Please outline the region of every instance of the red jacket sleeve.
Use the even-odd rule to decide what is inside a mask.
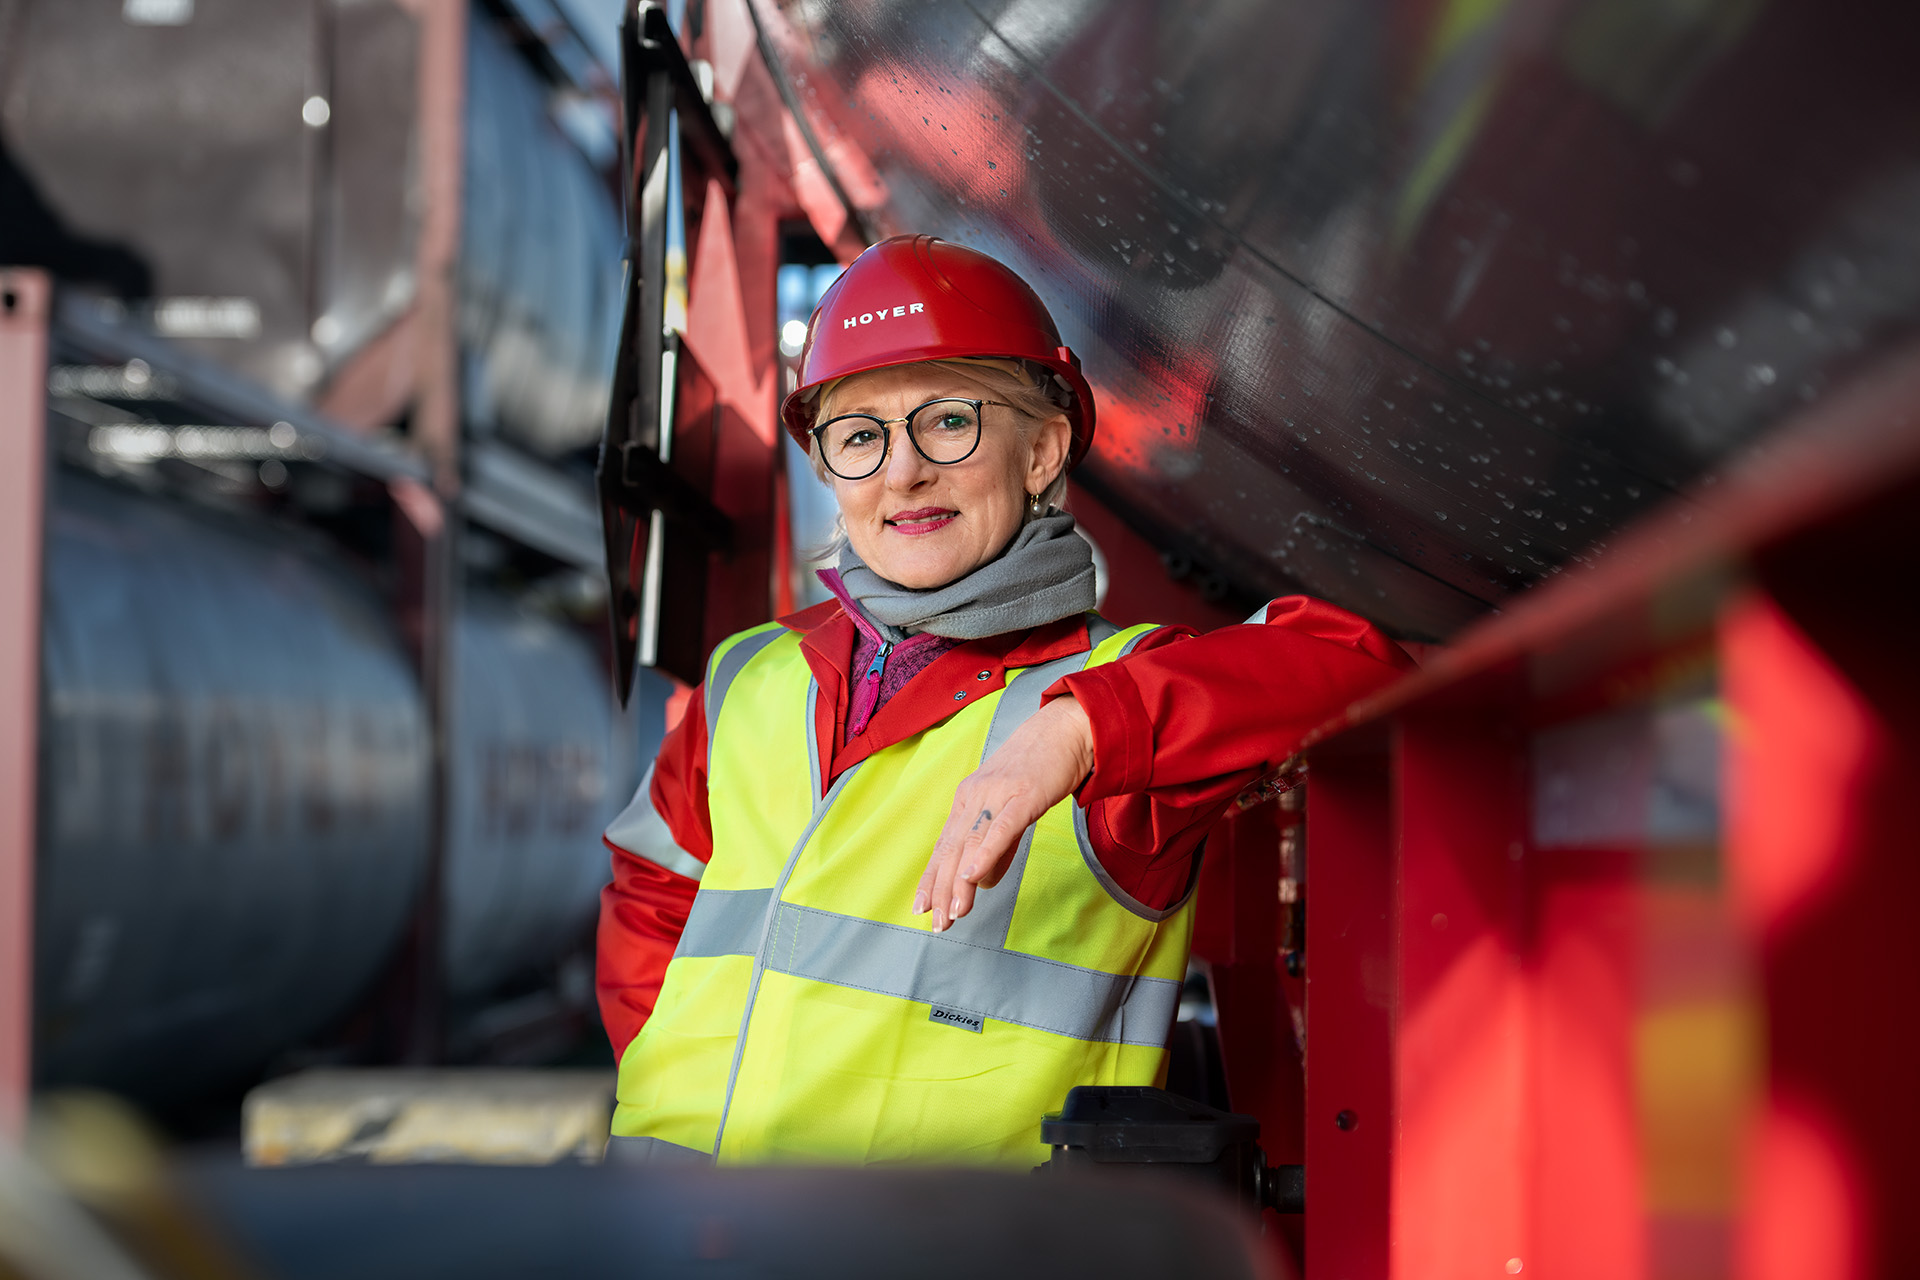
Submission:
[[[1322,601],[1293,595],[1269,603],[1263,621],[1223,628],[1199,637],[1173,626],[1150,634],[1125,659],[1063,678],[1048,693],[1071,693],[1087,711],[1094,735],[1095,769],[1080,792],[1096,854],[1119,886],[1143,904],[1156,909],[1175,903],[1187,887],[1193,852],[1238,792],[1292,755],[1307,734],[1414,667],[1414,662],[1378,629],[1357,616]]]
[[[653,1011],[667,967],[685,925],[699,882],[689,871],[711,860],[712,841],[706,782],[707,737],[702,698],[696,689],[681,721],[665,736],[659,754],[628,811],[615,821],[604,840],[612,855],[613,881],[603,890],[597,938],[596,993],[603,1024],[618,1060]]]

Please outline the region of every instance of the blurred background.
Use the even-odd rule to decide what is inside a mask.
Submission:
[[[826,598],[811,570],[832,532],[832,500],[776,421],[816,300],[877,237],[926,230],[998,255],[1034,283],[1098,389],[1101,432],[1069,504],[1098,553],[1107,616],[1218,627],[1290,592],[1325,597],[1376,620],[1421,658],[1452,722],[1512,720],[1515,825],[1434,852],[1513,873],[1485,937],[1531,973],[1571,846],[1653,926],[1593,951],[1633,955],[1627,1029],[1569,999],[1626,1091],[1593,1149],[1722,1153],[1707,1174],[1621,1173],[1654,1241],[1608,1275],[1776,1275],[1735,1244],[1752,1187],[1813,1187],[1850,1259],[1826,1274],[1898,1274],[1920,1244],[1871,1214],[1920,1118],[1881,1107],[1914,1049],[1873,1014],[1839,1020],[1811,975],[1847,971],[1864,1009],[1920,977],[1914,952],[1875,911],[1917,885],[1890,860],[1912,827],[1859,798],[1912,773],[1919,719],[1897,648],[1911,636],[1920,265],[1920,32],[1908,8],[1789,0],[844,0],[0,0],[0,1130],[0,1275],[364,1273],[366,1255],[316,1255],[312,1240],[396,1195],[454,1235],[480,1206],[623,1203],[607,1182],[492,1182],[247,1182],[239,1165],[592,1164],[603,1146],[613,1063],[593,1005],[593,924],[608,855],[601,841],[723,635]],[[1271,1152],[1316,1168],[1307,1054],[1305,820],[1297,792],[1214,839],[1179,1070],[1265,1123]],[[1724,1112],[1794,1060],[1842,1118],[1828,1182],[1775,1181],[1733,1118],[1660,1145],[1650,1118]],[[1806,851],[1862,840],[1855,904],[1803,939],[1751,904],[1796,879],[1738,841],[1764,825]],[[1352,951],[1328,928],[1319,1019],[1362,1007],[1416,1028],[1429,973],[1399,932]],[[700,1182],[672,1214],[724,1225],[659,1246],[662,1269],[743,1256],[726,1239],[827,1212],[795,1184],[762,1187],[769,1216],[749,1230]],[[1791,703],[1786,668],[1739,666],[1734,620],[1763,596],[1796,621],[1810,664],[1852,692]],[[1256,1244],[1178,1208],[1161,1238],[1230,1240],[1219,1274],[1316,1272],[1296,1220]],[[1386,1238],[1386,1147],[1358,1183],[1327,1182],[1317,1240]],[[1461,907],[1419,912],[1406,860],[1353,917],[1467,932]],[[1743,1011],[1660,1056],[1645,1037],[1679,992]],[[1809,707],[1760,773],[1739,774],[1769,710]],[[1403,752],[1406,727],[1376,707],[1382,731],[1340,739],[1332,755]],[[1383,1031],[1318,1077],[1363,1080],[1399,1041]],[[1387,1275],[1383,1244],[1323,1257],[1320,1275]],[[1043,1264],[1012,1225],[980,1246],[1014,1270]],[[398,1217],[373,1251],[413,1274]],[[1645,732],[1578,726],[1655,707]],[[458,1264],[524,1274],[509,1247]],[[983,1213],[1025,1203],[1018,1187],[981,1190]],[[1786,818],[1753,796],[1806,798]],[[1859,769],[1819,763],[1853,742]]]
[[[511,1062],[605,1056],[592,1013],[590,929],[606,859],[597,834],[628,797],[664,723],[657,688],[624,712],[608,686],[601,544],[590,488],[619,325],[623,237],[617,186],[617,4],[532,13],[441,3],[9,3],[0,16],[0,261],[45,267],[57,281],[45,377],[47,454],[33,1058],[38,1083],[108,1088],[174,1117],[299,1065],[389,1060]]]

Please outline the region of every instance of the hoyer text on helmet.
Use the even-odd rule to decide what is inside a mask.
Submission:
[[[909,305],[898,305],[893,307],[890,312],[885,308],[872,312],[863,313],[857,317],[849,316],[843,320],[843,328],[851,328],[870,323],[877,319],[884,319],[892,317],[899,317],[924,311],[924,303],[913,303]]]

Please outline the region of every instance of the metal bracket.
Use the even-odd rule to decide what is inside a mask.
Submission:
[[[637,441],[620,446],[623,507],[638,517],[656,510],[716,551],[731,552],[734,544],[733,524],[711,501],[671,469],[651,447]]]
[[[659,631],[660,609],[643,609],[644,599],[661,600],[664,557],[646,543],[653,538],[687,539],[708,551],[729,552],[735,544],[732,523],[704,492],[673,469],[670,438],[674,399],[672,344],[665,328],[671,137],[679,136],[682,163],[702,180],[681,182],[681,191],[704,194],[710,178],[730,201],[736,189],[737,163],[662,8],[648,0],[628,6],[621,27],[621,187],[627,227],[627,273],[621,331],[608,415],[597,473],[608,577],[616,690],[624,706],[631,691],[636,664],[660,653]],[[699,674],[675,670],[684,681]]]
[[[693,149],[703,171],[721,182],[730,200],[735,194],[738,165],[727,138],[721,130],[670,25],[664,9],[648,0],[629,7],[622,25],[623,171],[623,195],[630,210],[637,194],[632,186],[635,127],[655,100],[655,84],[663,84],[666,100],[679,114],[683,141]]]

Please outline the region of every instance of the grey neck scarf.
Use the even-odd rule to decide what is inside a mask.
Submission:
[[[1027,522],[999,556],[957,580],[937,588],[913,590],[892,583],[868,568],[850,546],[840,553],[839,576],[846,589],[876,622],[894,633],[924,632],[961,641],[1030,629],[1095,607],[1095,577],[1090,544],[1076,533],[1072,515],[1058,512]]]

